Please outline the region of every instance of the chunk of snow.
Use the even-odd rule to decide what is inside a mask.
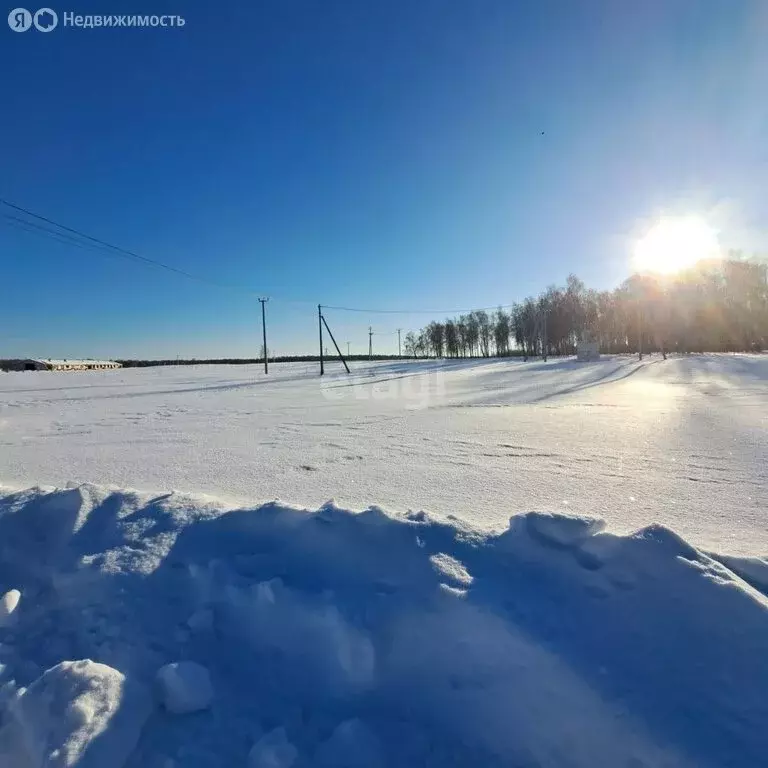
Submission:
[[[0,600],[0,627],[8,626],[13,620],[13,614],[18,606],[21,596],[21,592],[17,589],[12,589],[4,594]]]
[[[745,556],[741,557],[713,554],[712,556],[740,577],[764,594],[768,596],[768,559],[765,558]]]
[[[438,553],[430,557],[430,561],[434,569],[443,576],[462,586],[469,586],[473,581],[472,577],[462,563],[455,558],[445,553]]]
[[[275,652],[294,660],[296,674],[313,679],[315,683],[336,688],[360,689],[370,685],[374,677],[376,660],[374,646],[365,632],[350,624],[336,605],[330,604],[322,595],[315,597],[284,586],[279,578],[253,585],[247,590],[230,589],[226,591],[226,605],[234,618],[230,620],[233,631],[247,635],[254,648]]]
[[[536,512],[530,512],[523,516],[526,522],[529,533],[540,540],[553,545],[567,548],[576,546],[605,529],[605,521],[598,518],[572,516],[560,514]]]
[[[187,622],[189,629],[196,633],[199,633],[211,630],[213,626],[214,619],[213,612],[209,609],[200,609],[190,616]]]
[[[383,756],[381,744],[376,736],[364,722],[357,718],[353,718],[340,723],[335,729],[330,738],[318,748],[316,759],[317,764],[323,768],[376,768],[383,765]]]
[[[264,735],[252,748],[248,756],[247,768],[291,768],[298,757],[298,750],[288,739],[284,728],[280,727]]]
[[[213,696],[213,691],[208,670],[198,663],[189,661],[180,661],[165,665],[157,672],[157,681],[159,685],[163,704],[168,711],[174,714],[185,714],[206,709],[210,706]]]
[[[691,560],[696,559],[699,555],[696,549],[675,532],[663,525],[654,523],[634,532],[633,538],[651,543],[662,551],[667,556],[681,557]]]
[[[452,598],[464,598],[467,594],[467,590],[459,588],[443,583],[439,584],[439,590],[444,594]]]
[[[63,662],[47,671],[7,705],[0,736],[0,765],[16,768],[121,768],[133,750],[151,707],[148,691],[137,683],[128,681],[122,673],[108,666],[88,660],[72,662]]]

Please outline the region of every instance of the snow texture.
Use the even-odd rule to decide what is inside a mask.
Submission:
[[[186,714],[206,709],[210,706],[213,695],[213,690],[208,672],[206,668],[194,662],[184,661],[167,664],[158,671],[157,678],[163,704],[166,710],[173,714]]]
[[[377,506],[355,514],[329,502],[312,512],[275,502],[241,509],[183,494],[149,494],[86,485],[54,491],[28,489],[0,496],[0,590],[21,590],[15,624],[0,628],[0,765],[18,767],[230,768],[464,766],[563,768],[714,768],[762,765],[768,750],[768,600],[759,587],[763,571],[754,562],[709,556],[663,525],[651,524],[625,536],[601,530],[596,521],[531,513],[514,516],[505,530],[495,533],[425,514],[389,515]],[[216,689],[208,708],[179,717],[151,698],[158,669],[182,659],[206,667]],[[174,673],[194,695],[200,684],[179,665]]]
[[[374,502],[392,511],[425,510],[436,516],[453,515],[485,529],[504,529],[509,515],[534,509],[604,519],[611,532],[627,533],[654,522],[665,524],[699,548],[761,558],[768,554],[768,481],[768,355],[699,355],[660,357],[653,354],[642,361],[617,355],[589,363],[559,359],[522,361],[515,359],[354,363],[349,377],[337,362],[328,364],[326,377],[319,378],[317,364],[274,364],[266,376],[260,366],[188,366],[77,373],[53,372],[6,373],[0,376],[0,482],[14,487],[90,482],[142,489],[204,493],[239,504],[281,499],[315,509],[331,497],[348,509],[361,509]]]

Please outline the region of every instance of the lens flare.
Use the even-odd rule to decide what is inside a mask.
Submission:
[[[717,258],[720,254],[717,232],[699,217],[692,216],[681,218],[662,218],[635,244],[633,256],[633,266],[637,271],[670,274],[686,269],[703,259]]]

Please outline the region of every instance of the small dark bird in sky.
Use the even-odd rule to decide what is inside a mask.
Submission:
[[[545,132],[543,131],[542,130],[540,135],[543,135],[541,136],[545,135]]]

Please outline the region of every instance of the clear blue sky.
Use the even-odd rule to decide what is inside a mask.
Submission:
[[[255,356],[260,343],[259,305],[247,289],[270,296],[271,345],[278,353],[315,352],[317,302],[363,307],[445,309],[509,304],[575,272],[593,288],[611,288],[628,275],[631,237],[660,211],[705,213],[720,230],[723,244],[753,250],[764,248],[768,209],[767,4],[734,1],[456,0],[183,2],[91,2],[56,7],[78,13],[180,13],[187,21],[182,29],[57,29],[48,34],[0,29],[0,69],[4,74],[0,127],[0,196],[103,239],[208,278],[241,286],[242,292],[221,289],[21,232],[0,220],[0,356]],[[381,331],[420,326],[428,317],[327,313],[339,336],[359,352],[367,348],[367,325]],[[396,336],[381,337],[378,349],[396,348]]]

